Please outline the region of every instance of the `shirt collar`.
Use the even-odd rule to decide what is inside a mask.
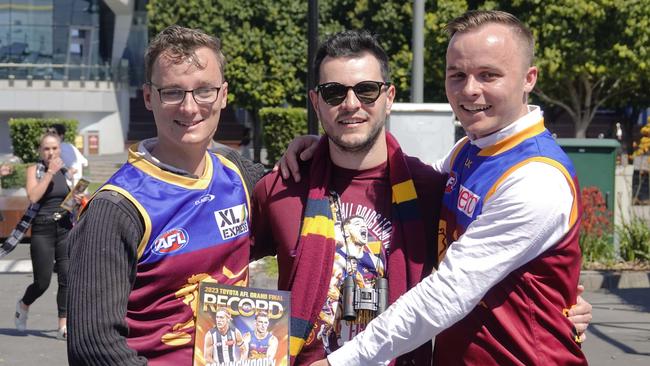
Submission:
[[[498,131],[487,136],[480,138],[474,139],[470,136],[471,143],[476,146],[482,149],[494,145],[500,141],[521,131],[539,122],[543,116],[540,106],[528,105],[528,113],[512,123]]]
[[[159,168],[166,171],[176,174],[193,178],[197,178],[197,176],[188,172],[184,170],[162,162],[158,159],[152,155],[150,151],[154,148],[158,141],[157,137],[146,139],[138,143],[138,153],[146,160],[150,162]]]

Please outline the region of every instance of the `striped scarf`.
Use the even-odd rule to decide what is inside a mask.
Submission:
[[[31,203],[16,226],[0,247],[0,258],[5,256],[15,249],[18,244],[22,239],[30,227],[33,220],[36,216],[40,208],[40,204],[36,203]]]
[[[302,349],[310,334],[325,301],[332,272],[335,251],[334,220],[327,192],[332,168],[329,153],[327,137],[322,137],[311,164],[309,177],[304,177],[309,180],[309,191],[302,223],[301,233],[289,282],[292,293],[291,300],[291,315],[290,346],[291,364],[295,363],[295,357]],[[427,250],[423,224],[418,206],[416,190],[402,150],[393,136],[386,132],[389,178],[392,189],[392,232],[390,253],[387,259],[387,276],[389,280],[389,304],[394,301],[423,278],[422,272]]]
[[[15,249],[31,226],[33,220],[36,216],[40,208],[40,203],[30,203],[30,204],[16,226],[0,247],[0,258],[5,256]],[[36,178],[39,182],[47,169],[47,165],[43,161],[39,161],[36,165]],[[67,170],[66,168],[61,168],[65,176]]]

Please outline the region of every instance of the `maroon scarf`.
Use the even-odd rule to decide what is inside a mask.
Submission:
[[[327,137],[323,137],[320,141],[311,164],[308,180],[309,192],[302,223],[300,240],[296,249],[296,256],[289,281],[291,292],[291,315],[290,346],[291,364],[295,363],[295,356],[299,353],[312,332],[315,323],[325,301],[332,272],[335,249],[334,222],[327,192],[332,168]],[[422,216],[418,206],[416,191],[403,152],[393,136],[386,132],[388,155],[389,180],[392,187],[392,232],[391,245],[387,262],[387,276],[389,284],[389,304],[393,302],[427,275],[423,273],[427,252]],[[408,354],[403,356],[419,365],[429,364],[431,357],[430,343]]]

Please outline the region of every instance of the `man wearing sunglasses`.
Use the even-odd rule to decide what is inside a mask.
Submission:
[[[256,178],[247,174],[251,167],[238,159],[236,152],[227,156],[207,151],[218,126],[221,111],[226,105],[228,84],[224,79],[225,61],[219,40],[200,31],[171,25],[153,39],[145,54],[145,71],[147,82],[143,87],[145,106],[153,112],[158,137],[140,142],[129,149],[128,161],[106,183],[93,198],[70,235],[70,268],[68,357],[71,365],[192,365],[195,330],[192,307],[197,295],[198,282],[204,279],[235,285],[246,285],[249,250],[249,191]]]
[[[298,183],[284,179],[277,173],[268,174],[257,184],[253,196],[253,256],[277,255],[279,271],[278,288],[292,292],[291,311],[292,315],[290,349],[292,364],[303,365],[324,357],[363,330],[367,323],[381,311],[382,306],[392,302],[432,271],[436,256],[436,235],[439,210],[444,183],[443,176],[417,159],[404,155],[395,139],[384,129],[395,95],[395,88],[391,83],[387,56],[374,37],[364,31],[346,31],[331,36],[318,49],[313,66],[318,84],[308,95],[326,134],[319,143],[314,159],[300,167],[304,179]],[[361,251],[352,250],[356,244],[345,226],[349,219],[363,220],[365,246]],[[424,365],[431,360],[431,344],[402,357],[407,364]]]

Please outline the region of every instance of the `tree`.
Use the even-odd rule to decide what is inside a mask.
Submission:
[[[445,23],[469,9],[500,9],[513,13],[532,29],[537,42],[536,51],[540,75],[534,95],[545,103],[557,105],[566,111],[575,123],[577,137],[583,137],[598,108],[607,107],[621,108],[632,105],[636,109],[650,98],[650,89],[640,86],[650,80],[650,24],[646,9],[650,8],[650,0],[607,0],[597,1],[575,0],[515,0],[511,1],[440,0],[426,3],[425,26],[425,101],[444,101],[445,53],[448,39],[444,31]],[[294,106],[307,106],[305,83],[307,73],[306,2],[299,0],[192,0],[181,2],[166,0],[151,0],[148,4],[151,33],[156,33],[169,24],[178,24],[202,29],[221,36],[229,63],[225,75],[229,83],[229,102],[251,111],[254,121],[259,121],[258,112],[261,107]],[[376,35],[390,57],[392,81],[397,87],[397,101],[408,101],[412,58],[411,45],[412,3],[396,0],[331,0],[319,2],[320,38],[344,29],[368,29]],[[256,142],[260,143],[259,128],[255,128]]]
[[[230,90],[229,102],[252,111],[269,106],[304,106],[306,102],[305,83],[307,70],[306,49],[306,2],[298,0],[264,0],[260,1],[244,0],[236,2],[225,0],[194,0],[183,2],[167,0],[153,0],[148,3],[149,26],[152,36],[171,24],[175,24],[202,29],[217,35],[222,39],[225,53],[229,62],[226,73]],[[392,81],[397,87],[397,101],[407,101],[409,97],[412,55],[411,49],[412,21],[412,3],[396,0],[333,0],[319,2],[320,35],[322,39],[335,32],[345,29],[368,29],[376,35],[390,57]],[[444,101],[444,55],[447,40],[442,29],[446,22],[468,8],[464,0],[448,0],[435,2],[427,2],[425,34],[426,38],[425,99],[431,101]]]
[[[498,9],[512,13],[530,27],[536,40],[536,63],[540,71],[538,82],[533,94],[543,102],[557,106],[566,111],[573,121],[577,137],[585,137],[586,131],[598,108],[623,108],[632,112],[625,114],[630,116],[624,123],[629,131],[630,120],[636,120],[637,111],[646,106],[650,97],[650,19],[649,14],[650,0],[516,0],[510,1],[440,0],[435,2],[433,11],[427,9],[426,27],[428,32],[426,54],[432,56],[425,64],[430,68],[435,65],[432,73],[428,74],[425,84],[427,90],[441,90],[444,83],[444,55],[447,38],[441,31],[447,21],[469,9]]]
[[[604,107],[617,107],[629,100],[650,99],[650,90],[640,88],[650,77],[650,21],[647,10],[650,6],[650,0],[609,0],[595,1],[573,0],[518,0],[510,2],[500,1],[501,8],[516,15],[532,29],[537,42],[536,53],[540,75],[534,94],[545,102],[559,106],[566,111],[573,121],[577,137],[586,137],[586,131],[597,110]]]
[[[446,102],[445,89],[446,57],[446,52],[449,38],[444,29],[446,24],[453,19],[468,10],[468,3],[464,0],[441,0],[426,3],[425,26],[425,82],[424,99],[428,101],[437,102]]]

